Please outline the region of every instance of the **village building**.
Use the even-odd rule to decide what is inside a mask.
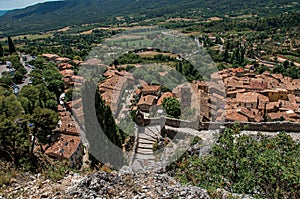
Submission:
[[[71,115],[62,105],[58,105],[57,109],[59,114],[60,119],[58,123],[59,127],[55,131],[54,135],[52,135],[50,143],[46,145],[40,145],[35,147],[34,152],[37,153],[40,151],[44,153],[51,158],[56,159],[62,160],[66,160],[69,166],[76,168],[80,168],[82,164],[82,159],[84,154],[83,147],[79,132],[75,125],[76,125]]]
[[[226,69],[216,72],[211,75],[211,81],[205,82],[193,82],[193,88],[198,97],[197,100],[200,105],[199,114],[201,121],[224,121],[250,121],[254,122],[279,120],[294,121],[298,121],[300,102],[300,81],[280,74],[271,74],[267,71],[262,74],[256,74],[252,67],[249,65],[247,69],[238,68],[236,69]],[[209,109],[209,114],[207,114],[207,106]]]
[[[64,159],[68,161],[69,165],[70,166],[76,168],[80,168],[82,164],[82,157],[84,152],[83,149],[83,145],[79,136],[75,136],[63,134],[60,134],[58,137],[50,147],[45,148],[45,154],[52,158],[57,159],[63,160]]]
[[[116,116],[120,110],[122,106],[121,102],[122,100],[122,96],[125,90],[133,86],[133,79],[132,74],[129,73],[125,71],[121,72],[120,72],[112,67],[108,67],[107,71],[105,71],[102,75],[108,79],[106,79],[98,84],[98,88],[100,92],[101,96],[105,101],[105,102],[111,109],[113,114]]]
[[[280,100],[287,100],[288,98],[288,91],[286,89],[282,89],[279,88],[275,89],[267,89],[260,92],[264,94],[270,99],[270,102],[278,102]]]
[[[156,104],[158,97],[154,95],[145,95],[147,96],[142,96],[139,101],[137,105],[138,109],[142,111],[143,112],[149,113],[151,111],[156,111],[150,108],[154,107],[152,106]]]
[[[62,70],[70,69],[74,69],[74,66],[68,63],[61,63],[58,65],[58,69],[61,71]]]
[[[156,86],[143,86],[142,89],[142,95],[144,96],[149,95],[160,96],[161,94],[161,87],[158,85],[154,85]]]
[[[55,54],[42,54],[42,57],[46,58],[44,59],[55,61],[55,59],[59,58],[59,56]]]
[[[77,122],[78,120],[79,125],[83,125],[84,123],[84,114],[83,110],[82,99],[80,98],[72,101],[67,102],[66,105],[67,109],[72,113],[73,117],[77,118],[76,119]]]

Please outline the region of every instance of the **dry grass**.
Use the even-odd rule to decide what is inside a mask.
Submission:
[[[19,38],[22,39],[25,37],[30,40],[41,39],[48,38],[53,36],[53,33],[46,33],[42,34],[29,34],[16,36],[12,37],[12,40],[18,40]],[[5,41],[8,39],[6,38],[1,38],[0,41]]]
[[[68,26],[57,30],[57,32],[65,32],[69,30],[70,28],[70,26]]]
[[[136,53],[143,58],[151,58],[155,56],[156,55],[161,54],[165,56],[176,57],[176,55],[171,53],[165,53],[153,51],[144,51],[146,52]]]
[[[230,17],[230,18],[235,19],[245,19],[255,17],[257,17],[257,15],[247,14],[249,15],[242,15],[234,17]]]
[[[208,19],[207,22],[216,21],[222,21],[223,19],[224,18],[216,17],[212,17]]]
[[[166,22],[175,21],[194,21],[197,19],[185,18],[172,18],[167,20],[166,21]]]

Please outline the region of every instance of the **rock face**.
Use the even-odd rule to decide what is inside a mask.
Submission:
[[[45,198],[58,199],[62,198],[66,199],[70,199],[74,198],[70,196],[66,196],[66,191],[68,187],[82,179],[82,175],[75,173],[71,172],[60,180],[56,182],[50,181],[52,180],[46,179],[42,174],[36,174],[24,173],[16,178],[11,179],[10,185],[0,185],[0,199],[9,198],[17,199],[30,198]]]
[[[129,174],[110,174],[103,172],[96,172],[96,173],[89,175],[85,177],[80,181],[76,184],[68,188],[67,192],[69,196],[76,198],[119,198],[190,198],[192,199],[197,198],[201,198],[205,199],[210,197],[209,196],[206,191],[198,187],[192,186],[183,186],[178,183],[172,178],[165,174],[161,174],[148,172]]]

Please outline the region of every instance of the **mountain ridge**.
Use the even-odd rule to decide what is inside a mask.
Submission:
[[[134,16],[143,19],[161,17],[172,17],[176,16],[185,17],[197,17],[202,16],[206,17],[213,16],[256,14],[259,16],[298,11],[300,10],[300,4],[291,0],[283,0],[279,2],[275,0],[266,0],[262,2],[258,0],[251,0],[246,2],[241,0],[212,0],[208,1],[202,0],[159,0],[161,1],[153,0],[66,0],[64,1],[56,1],[41,3],[23,9],[13,10],[9,11],[0,17],[0,32],[2,31],[5,36],[13,34],[34,33],[61,28],[66,26],[93,23],[111,24],[112,22],[116,22],[115,17],[120,16]]]
[[[8,13],[8,10],[0,10],[0,16],[4,15],[7,11]]]

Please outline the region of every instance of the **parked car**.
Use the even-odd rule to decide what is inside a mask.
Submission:
[[[14,94],[18,95],[19,93],[19,88],[14,88],[13,90]]]
[[[26,55],[22,55],[22,57],[23,61],[27,61],[27,56]]]
[[[12,63],[9,61],[7,61],[6,64],[6,68],[12,68]]]
[[[32,65],[28,65],[31,69],[35,69],[36,67]]]

